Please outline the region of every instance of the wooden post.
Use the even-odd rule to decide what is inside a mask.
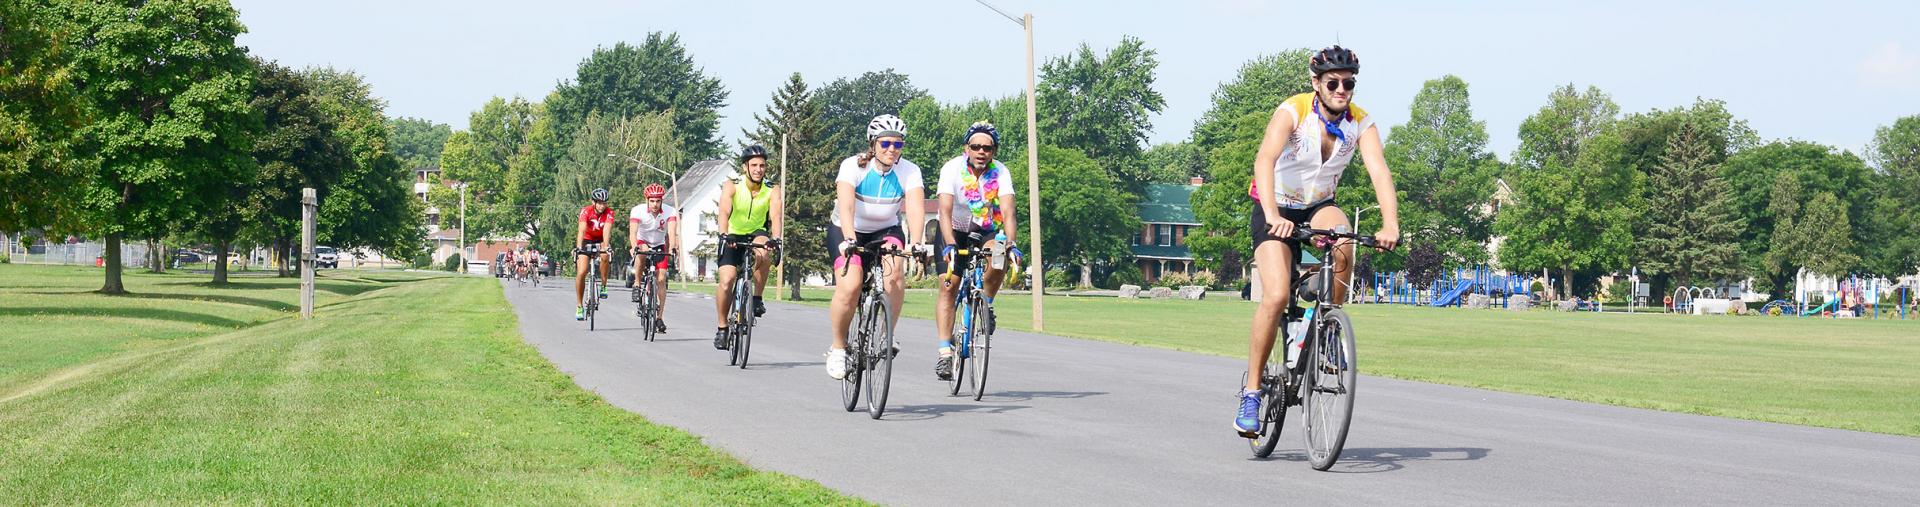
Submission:
[[[1029,218],[1027,223],[1033,259],[1031,272],[1033,277],[1032,312],[1032,331],[1044,331],[1043,318],[1043,300],[1045,285],[1045,270],[1042,251],[1041,222],[1039,218],[1039,195],[1037,124],[1037,116],[1035,92],[1035,64],[1033,38],[1033,17],[1030,12],[1024,15],[1022,22],[1026,32],[1027,108],[1027,126],[1029,169]]]
[[[782,204],[782,216],[779,222],[780,226],[773,234],[784,239],[785,211],[785,191],[787,187],[787,175],[789,171],[788,162],[788,133],[783,133],[781,139],[781,153],[779,194]],[[774,270],[774,275],[777,293],[782,301],[787,300],[784,277],[784,269],[786,265],[786,248],[779,248],[780,258]]]
[[[314,298],[314,271],[316,263],[314,259],[315,239],[315,217],[317,209],[316,191],[312,188],[302,188],[302,241],[300,265],[301,287],[300,301],[302,319],[309,319],[313,318]]]

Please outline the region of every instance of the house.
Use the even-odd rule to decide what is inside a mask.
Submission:
[[[1137,265],[1149,284],[1158,281],[1164,274],[1177,272],[1191,275],[1195,270],[1194,259],[1185,242],[1187,235],[1201,225],[1193,213],[1190,201],[1192,194],[1205,181],[1196,176],[1187,184],[1148,184],[1142,199],[1136,206],[1142,223],[1140,232],[1132,238],[1130,249]]]
[[[663,200],[679,210],[680,241],[676,264],[683,275],[703,279],[709,278],[718,267],[716,257],[720,228],[717,218],[719,192],[724,181],[739,177],[734,162],[729,159],[715,159],[694,163],[674,183]]]

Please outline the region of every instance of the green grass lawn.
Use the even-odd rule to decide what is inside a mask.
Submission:
[[[1653,409],[1896,434],[1920,435],[1920,320],[1895,321],[1774,317],[1695,317],[1658,314],[1574,313],[1415,307],[1399,305],[1358,305],[1348,308],[1356,323],[1362,372],[1373,375]],[[1244,358],[1254,304],[1235,299],[1196,301],[1047,296],[1046,333]],[[1002,327],[1030,331],[1031,296],[1007,293],[995,303]],[[931,292],[911,292],[905,311],[909,317],[932,318]],[[808,288],[803,303],[825,306],[828,291]],[[688,288],[711,292],[711,285]]]
[[[99,271],[81,268],[0,265],[0,358],[10,380],[0,387],[0,496],[6,503],[493,504],[820,504],[857,503],[809,481],[750,469],[680,430],[654,425],[577,387],[520,339],[515,317],[493,279],[382,272],[325,271],[316,320],[294,319],[295,280],[250,280],[231,290],[203,287],[202,276],[129,274],[128,286],[142,297],[114,298],[81,293],[99,285]]]

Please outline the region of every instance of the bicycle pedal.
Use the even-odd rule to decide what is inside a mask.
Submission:
[[[1247,432],[1243,431],[1238,433],[1241,437],[1251,439],[1255,439],[1260,437],[1260,434],[1257,432]]]

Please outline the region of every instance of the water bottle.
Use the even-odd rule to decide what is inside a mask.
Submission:
[[[1304,347],[1304,340],[1308,325],[1313,317],[1313,309],[1308,307],[1303,318],[1288,323],[1285,347],[1285,367],[1291,369],[1296,366],[1299,356]]]
[[[1005,270],[1008,245],[1006,235],[1004,231],[999,231],[995,235],[996,246],[992,251],[991,264],[993,270],[1000,271]]]

